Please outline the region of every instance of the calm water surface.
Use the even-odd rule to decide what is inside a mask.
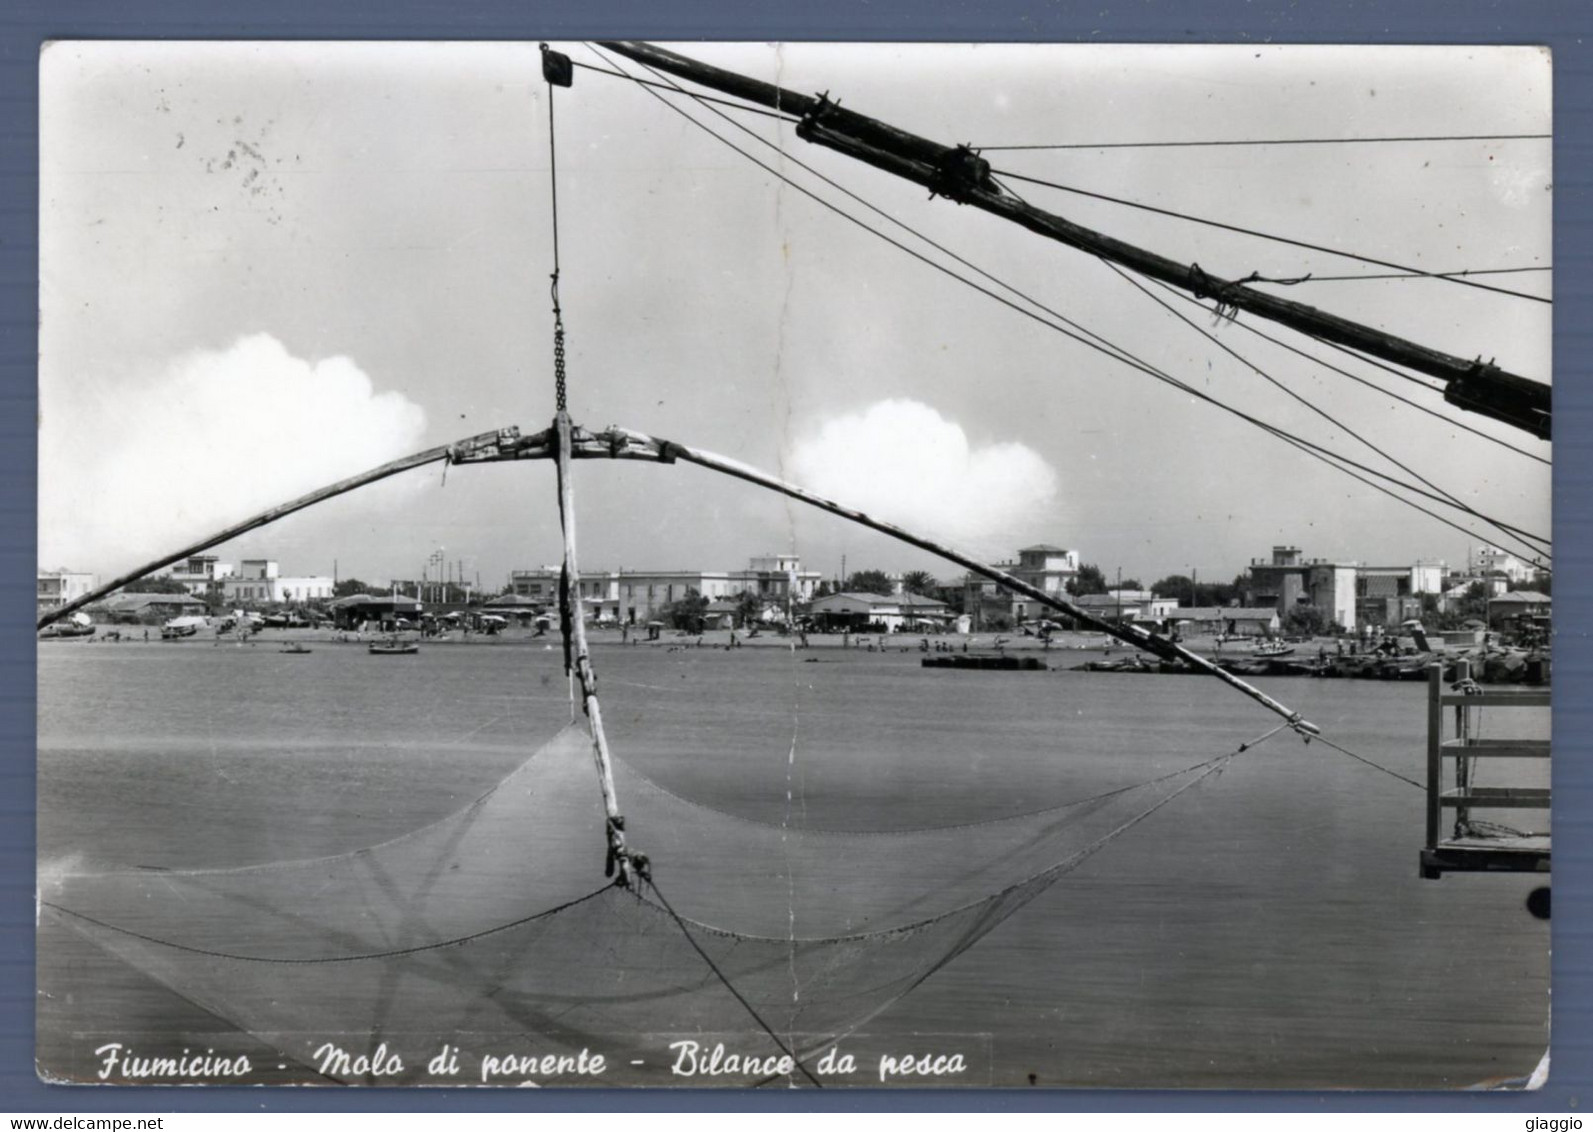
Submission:
[[[1437,882],[1417,879],[1423,792],[1323,747],[1283,735],[1239,756],[1225,772],[1133,828],[869,1025],[870,1033],[989,1033],[997,1085],[1451,1088],[1529,1072],[1546,1046],[1550,931],[1522,909],[1533,878],[1452,876]],[[221,867],[340,853],[398,835],[460,808],[504,775],[570,719],[560,653],[537,644],[430,645],[416,658],[368,657],[362,647],[317,643],[313,655],[190,643],[41,645],[39,660],[39,853],[43,868]],[[1272,728],[1274,718],[1208,679],[1077,673],[982,673],[921,670],[918,654],[612,646],[595,652],[612,745],[626,760],[675,793],[744,817],[837,830],[921,828],[1007,816],[1077,797],[1081,788],[1141,781],[1221,753]],[[1257,682],[1318,724],[1335,742],[1413,779],[1424,778],[1425,686],[1296,679]],[[109,1025],[116,1009],[165,1012],[179,1031],[193,1009],[64,932],[47,932],[40,943],[40,1053],[47,1057],[66,1030]],[[1547,723],[1490,717],[1498,735]],[[1504,816],[1543,829],[1546,813]]]

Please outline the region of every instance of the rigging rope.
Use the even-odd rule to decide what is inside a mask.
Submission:
[[[541,44],[544,60],[544,74],[547,81],[551,222],[553,269],[551,277],[551,297],[554,320],[554,364],[556,411],[562,413],[567,409],[567,391],[565,337],[559,293],[560,271],[558,211],[557,204],[556,147],[554,104],[555,80],[548,67],[549,48],[547,44]]]
[[[1552,305],[1552,299],[1482,283],[1463,277],[1423,271],[1412,267],[1351,252],[1170,210],[1128,199],[1083,189],[1006,170],[996,170],[1002,176],[1016,180],[1129,207],[1176,219],[1389,268],[1422,277],[1439,279],[1478,289]]]
[[[1333,750],[1426,792],[1426,785],[1347,749],[1318,734],[1315,738]]]
[[[1313,274],[1297,280],[1256,279],[1257,282],[1280,283],[1290,284],[1311,282],[1382,280],[1437,277],[1443,278],[1485,275],[1512,274],[1549,272],[1554,269],[1549,266],[1527,266],[1523,267],[1485,269],[1465,269],[1447,272],[1400,272],[1329,275]]]
[[[1305,397],[1284,385],[1274,377],[1211,333],[1184,316],[1117,265],[1101,260],[1123,279],[1174,317],[1197,332],[1287,395],[1423,484],[1435,492],[1450,505],[1524,541],[1544,544],[1532,547],[1533,553],[1544,554],[1550,542],[1547,538],[1511,525],[1482,513],[1431,481]],[[1222,300],[1218,297],[1219,313]]]
[[[1250,333],[1335,373],[1348,378],[1448,424],[1466,431],[1534,461],[1547,465],[1551,462],[1538,455],[1415,401],[1305,351],[1246,322],[1233,323]],[[1185,292],[1161,281],[1155,280],[1158,286],[1180,299],[1213,314],[1217,311]],[[1436,391],[1434,387],[1410,374],[1390,371],[1424,388]]]
[[[734,985],[693,936],[685,920],[677,913],[657,886],[645,857],[639,857],[636,862],[638,875],[647,885],[696,953],[700,956],[713,974],[777,1046],[815,1087],[823,1087],[797,1054],[785,1043]]]

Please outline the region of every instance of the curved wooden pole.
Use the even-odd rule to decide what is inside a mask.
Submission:
[[[437,461],[459,462],[468,457],[480,458],[487,453],[520,441],[519,429],[512,426],[495,432],[480,434],[452,444],[432,448],[353,476],[270,509],[128,572],[64,605],[39,616],[35,629],[41,629],[77,610],[157,570],[323,501],[396,474]]]
[[[1078,607],[979,560],[723,456],[700,449],[615,426],[596,434],[566,423],[524,438],[514,426],[415,454],[280,505],[143,566],[39,618],[38,629],[162,567],[335,496],[417,466],[442,460],[460,464],[551,458],[566,466],[569,459],[627,459],[671,463],[681,459],[777,492],[885,534],[953,562],[1108,635],[1169,660],[1179,660],[1226,683],[1285,719],[1295,730],[1316,736],[1321,730],[1283,704],[1197,654],[1139,628],[1102,621]],[[561,500],[568,478],[562,475]]]

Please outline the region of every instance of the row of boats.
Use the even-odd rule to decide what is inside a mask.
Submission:
[[[370,642],[366,650],[373,655],[414,655],[419,653],[419,643],[394,637]],[[302,642],[294,642],[281,648],[279,652],[292,655],[307,655],[314,651]]]

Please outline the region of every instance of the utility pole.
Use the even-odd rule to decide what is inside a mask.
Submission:
[[[841,107],[826,96],[810,97],[640,42],[605,42],[600,45],[637,62],[738,98],[800,117],[796,135],[918,184],[936,195],[998,215],[1039,234],[1220,304],[1220,308],[1250,312],[1327,342],[1357,350],[1445,381],[1445,400],[1548,440],[1551,429],[1551,393],[1549,385],[1500,370],[1492,361],[1464,360],[1303,304],[1252,289],[1241,282],[1211,276],[1193,264],[1184,264],[1087,228],[1022,201],[995,183],[990,164],[968,145],[945,146]]]

